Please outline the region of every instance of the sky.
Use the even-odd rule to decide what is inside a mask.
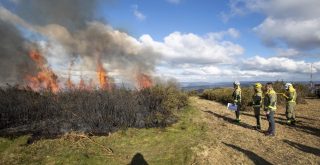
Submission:
[[[320,81],[320,17],[320,0],[203,0],[199,1],[193,0],[117,0],[104,1],[100,0],[94,8],[94,20],[98,20],[109,26],[115,31],[119,31],[132,41],[143,56],[142,61],[149,56],[157,56],[151,73],[158,77],[167,79],[173,78],[181,82],[229,82],[237,80],[242,81],[273,81],[277,80],[292,81],[310,81],[310,73],[313,72],[313,80]],[[17,0],[0,1],[1,6],[13,13],[17,12],[14,6]],[[54,63],[59,60],[54,56],[48,59],[52,62],[53,69],[59,65]],[[28,36],[29,32],[20,28],[24,35]]]
[[[139,0],[119,1],[108,7],[101,6],[99,10],[112,26],[124,30],[136,38],[148,36],[153,45],[159,44],[157,48],[164,56],[163,61],[156,68],[158,75],[174,77],[181,81],[195,81],[212,82],[241,80],[245,81],[262,80],[310,81],[311,64],[313,64],[314,79],[319,80],[320,64],[320,12],[316,6],[320,6],[320,1],[314,0],[301,1],[297,0],[232,0],[228,1],[212,0],[161,0],[155,1]]]

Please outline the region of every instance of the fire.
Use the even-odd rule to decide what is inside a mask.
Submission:
[[[66,83],[66,87],[69,89],[74,89],[75,87],[75,85],[72,81],[70,76],[69,76]]]
[[[145,74],[141,73],[140,74],[139,73],[137,77],[139,88],[140,89],[150,88],[153,84],[151,77]]]
[[[35,76],[27,75],[26,78],[27,82],[28,80],[28,85],[31,89],[35,91],[46,90],[56,93],[59,91],[58,78],[56,74],[46,65],[46,61],[44,57],[37,51],[33,50],[34,51],[30,51],[29,54],[30,58],[35,62],[40,71]]]
[[[112,88],[111,84],[108,77],[107,73],[103,66],[103,65],[99,59],[98,58],[97,67],[97,75],[100,88],[103,89],[111,90]]]
[[[68,78],[66,82],[66,85],[67,89],[74,89],[75,88],[75,84],[72,82],[71,77],[71,70],[73,65],[73,61],[72,61],[69,66],[68,71]]]
[[[85,90],[86,89],[86,85],[85,82],[81,76],[80,79],[78,88],[81,90]]]
[[[27,85],[34,91],[50,91],[54,93],[65,90],[86,90],[90,91],[98,89],[107,90],[111,91],[115,87],[113,78],[109,76],[107,71],[104,67],[102,61],[98,57],[96,69],[97,79],[90,79],[87,82],[82,76],[82,71],[80,77],[80,81],[77,83],[73,82],[71,73],[73,62],[69,65],[68,74],[65,82],[59,86],[59,82],[58,77],[54,72],[48,65],[47,61],[43,55],[39,51],[33,50],[29,52],[30,59],[31,58],[38,68],[38,72],[34,75],[27,75],[26,78]],[[144,73],[138,72],[136,77],[137,87],[139,90],[149,88],[153,85],[153,81],[150,75]]]

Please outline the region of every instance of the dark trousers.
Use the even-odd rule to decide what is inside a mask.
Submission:
[[[267,119],[269,123],[268,133],[275,134],[275,124],[274,115],[274,111],[270,111],[268,115],[267,114]]]
[[[262,108],[258,107],[254,107],[254,113],[256,120],[257,126],[260,126],[261,120],[260,113],[260,109]]]
[[[241,107],[238,103],[237,108],[236,112],[235,110],[236,119],[239,120],[240,120],[240,111]]]

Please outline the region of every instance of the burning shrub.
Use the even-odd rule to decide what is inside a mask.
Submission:
[[[42,135],[57,135],[71,131],[78,131],[96,134],[106,134],[122,128],[133,127],[163,127],[175,122],[176,119],[173,113],[187,104],[187,96],[183,93],[174,85],[169,84],[167,85],[157,85],[153,87],[140,90],[116,89],[110,90],[95,90],[91,91],[85,90],[72,90],[55,94],[48,92],[41,93],[35,92],[29,89],[19,89],[16,87],[9,87],[5,89],[0,89],[0,119],[1,117],[0,128],[2,134],[12,135],[28,133],[34,133]]]

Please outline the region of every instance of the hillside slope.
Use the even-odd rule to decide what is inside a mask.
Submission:
[[[259,132],[254,129],[255,123],[255,119],[252,112],[243,112],[241,116],[242,123],[238,124],[234,123],[233,120],[235,116],[233,112],[226,110],[225,106],[213,101],[202,100],[197,98],[192,98],[192,102],[202,113],[203,120],[207,122],[209,126],[208,135],[211,139],[210,141],[199,144],[199,151],[197,161],[200,164],[215,164],[219,163],[232,164],[320,164],[320,100],[307,100],[308,104],[302,105],[298,105],[296,114],[298,122],[296,126],[287,126],[285,123],[285,111],[282,107],[278,110],[275,116],[276,120],[276,137],[267,137],[261,132]],[[262,129],[266,130],[268,124],[263,114]]]
[[[276,131],[277,135],[274,137],[267,137],[261,132],[254,130],[255,123],[255,119],[252,112],[245,112],[241,115],[242,121],[241,125],[233,122],[234,114],[226,109],[224,105],[216,102],[200,99],[196,97],[191,97],[190,100],[191,105],[178,113],[179,121],[171,126],[164,128],[157,128],[141,129],[131,128],[115,132],[107,136],[90,136],[77,133],[67,134],[61,137],[52,139],[44,138],[30,141],[31,136],[27,135],[13,138],[0,137],[0,164],[112,164],[139,164],[143,163],[165,165],[172,164],[176,165],[183,164],[201,164],[199,165],[215,164],[320,164],[320,100],[307,100],[308,104],[302,104],[297,106],[297,117],[298,123],[294,128],[285,124],[284,108],[280,108],[276,114]],[[267,122],[263,116],[262,125],[263,130],[267,130]]]

